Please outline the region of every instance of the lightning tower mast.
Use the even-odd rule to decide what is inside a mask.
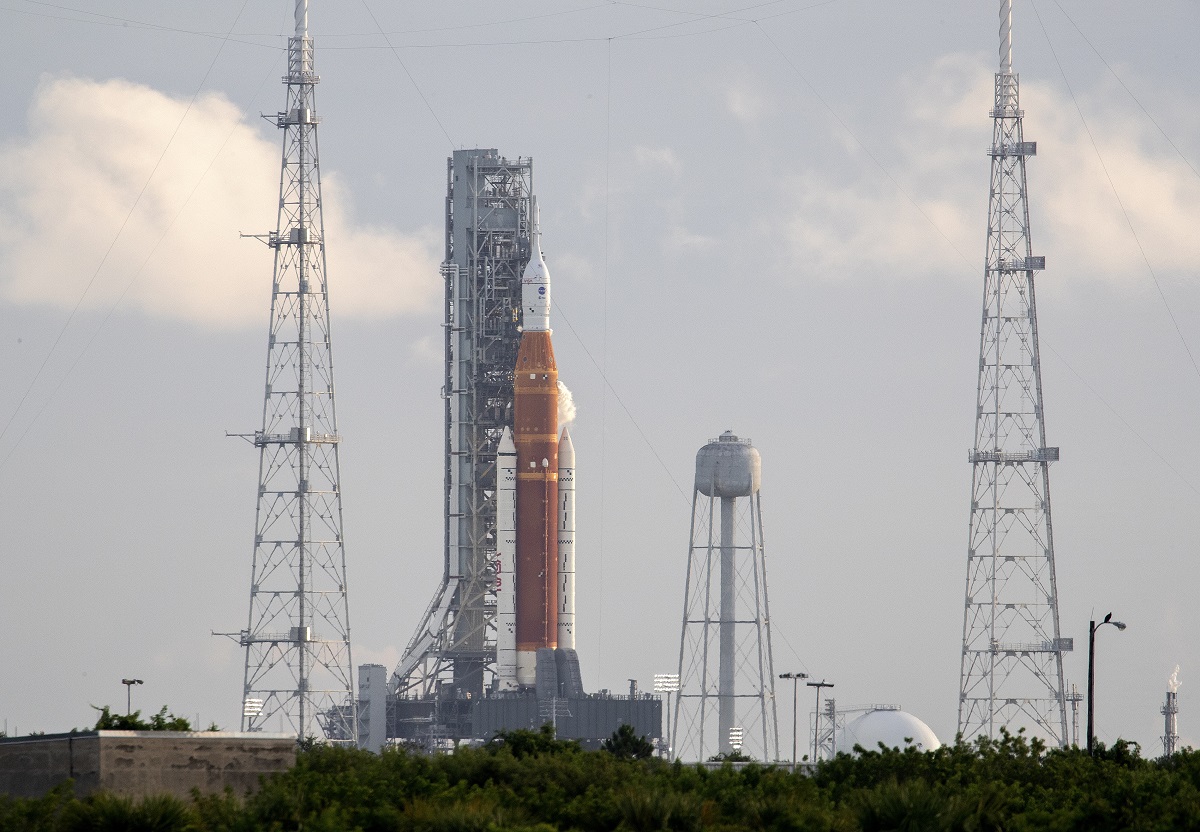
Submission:
[[[1001,0],[999,70],[995,77],[994,133],[991,149],[991,181],[974,446],[968,455],[973,470],[959,702],[958,730],[967,741],[979,736],[995,737],[1000,728],[1024,726],[1053,744],[1067,744],[1067,703],[1063,675],[1063,654],[1073,648],[1073,640],[1061,637],[1053,550],[1048,465],[1059,458],[1059,448],[1046,446],[1033,273],[1044,268],[1044,257],[1032,256],[1026,183],[1026,159],[1036,154],[1036,143],[1024,141],[1017,74],[1012,69],[1011,0]]]
[[[308,0],[295,0],[295,36],[289,39],[286,110],[277,115],[276,124],[283,132],[282,169],[277,229],[266,237],[275,254],[263,422],[252,438],[261,455],[248,628],[239,635],[246,652],[242,731],[284,730],[337,742],[353,743],[356,735],[338,451],[318,149],[312,40],[307,31]]]

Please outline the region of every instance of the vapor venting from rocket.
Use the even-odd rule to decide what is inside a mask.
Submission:
[[[1174,669],[1168,680],[1168,690],[1172,693],[1177,693],[1178,689],[1181,684],[1179,680],[1180,666],[1177,664]]]
[[[577,408],[574,402],[573,395],[566,385],[559,379],[558,384],[558,424],[560,428],[565,426],[574,421],[577,415]]]

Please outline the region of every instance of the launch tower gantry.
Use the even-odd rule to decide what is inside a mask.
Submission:
[[[509,161],[493,149],[456,150],[448,161],[445,260],[441,269],[445,283],[445,541],[443,578],[391,679],[393,692],[405,698],[478,699],[494,684],[496,649],[495,563],[497,556],[496,453],[504,428],[513,426],[513,375],[519,341],[522,273],[529,258],[532,223],[532,159]]]

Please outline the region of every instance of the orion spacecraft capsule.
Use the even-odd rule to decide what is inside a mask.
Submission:
[[[515,604],[516,681],[522,687],[536,684],[537,649],[558,647],[558,622],[559,552],[558,377],[549,324],[550,302],[550,277],[540,246],[540,230],[535,208],[533,249],[522,278],[522,332],[514,373],[514,442],[516,450],[515,498],[516,530],[514,574]]]

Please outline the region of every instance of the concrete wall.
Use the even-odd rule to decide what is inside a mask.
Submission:
[[[203,793],[219,793],[229,786],[237,795],[258,789],[259,777],[290,769],[296,760],[296,738],[285,734],[217,732],[171,732],[98,731],[77,733],[0,739],[0,792],[22,797],[37,797],[68,779],[74,779],[76,795],[84,795],[100,789],[128,796],[168,793],[187,798],[195,787]]]

